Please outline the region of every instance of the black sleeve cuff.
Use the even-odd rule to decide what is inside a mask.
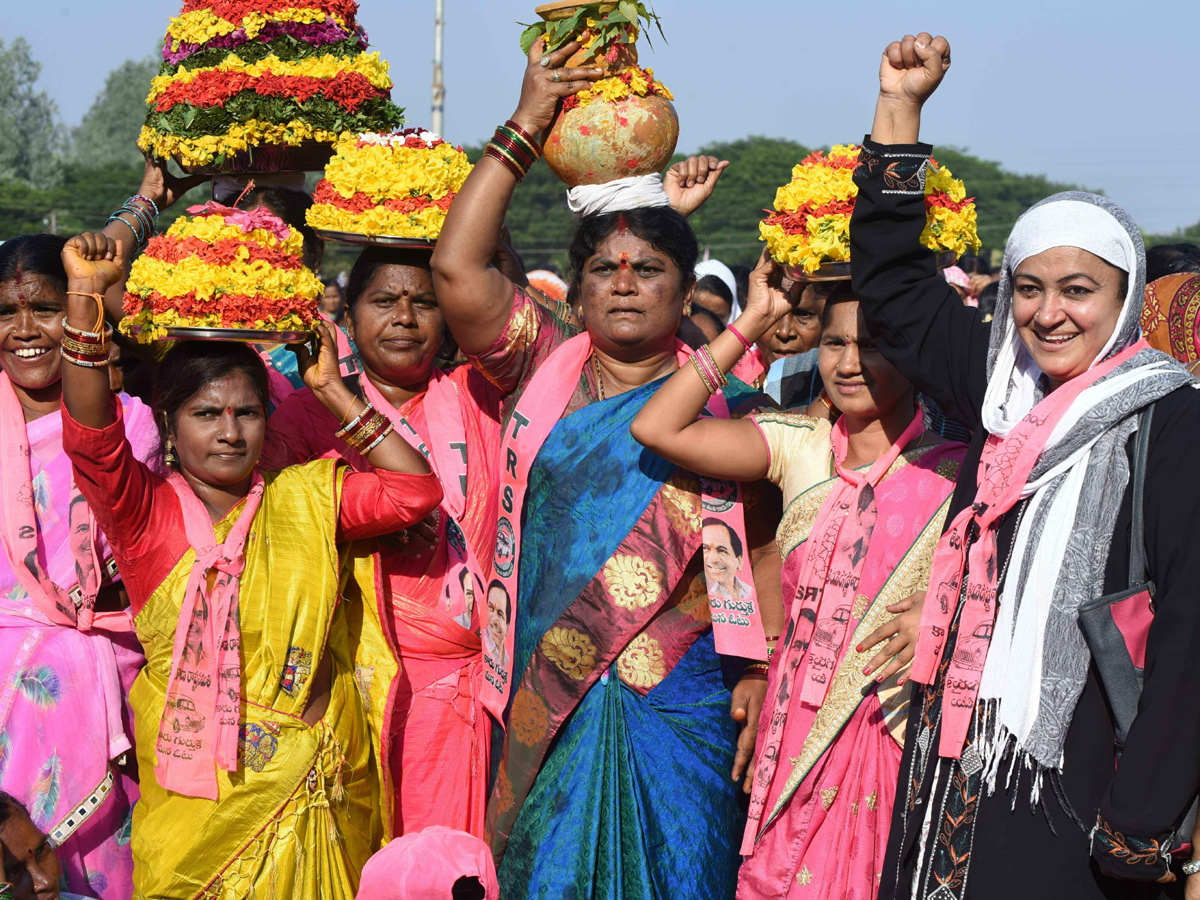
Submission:
[[[1168,872],[1171,861],[1171,842],[1174,836],[1169,833],[1155,838],[1141,837],[1123,833],[1115,829],[1102,815],[1098,815],[1097,823],[1092,833],[1091,853],[1102,873],[1111,877],[1127,881],[1154,882]]]
[[[854,181],[860,184],[868,180],[880,180],[882,193],[924,197],[926,174],[932,151],[932,145],[924,144],[900,145],[885,145],[874,142],[868,137],[864,138],[859,161],[854,174]]]

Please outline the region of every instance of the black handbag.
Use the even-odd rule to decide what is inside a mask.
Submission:
[[[1155,584],[1147,577],[1144,532],[1144,495],[1151,425],[1154,409],[1153,403],[1141,413],[1135,440],[1132,476],[1132,515],[1129,566],[1129,586],[1122,591],[1097,598],[1080,606],[1078,621],[1098,672],[1114,716],[1115,741],[1118,763],[1129,731],[1136,715],[1143,684],[1144,657],[1148,632],[1154,614]],[[1191,843],[1200,800],[1195,798],[1174,833],[1171,848],[1173,854]]]

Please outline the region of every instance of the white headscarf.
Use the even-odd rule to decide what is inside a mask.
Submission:
[[[1027,259],[1055,247],[1077,247],[1088,251],[1128,274],[1128,287],[1117,325],[1092,366],[1119,351],[1140,338],[1139,320],[1145,283],[1144,249],[1138,229],[1124,210],[1107,198],[1081,192],[1064,192],[1036,204],[1019,219],[1008,241],[996,305],[989,355],[989,379],[981,416],[989,433],[1005,436],[1039,400],[1038,379],[1043,375],[1022,342],[1012,317],[1014,271]]]
[[[736,280],[730,268],[720,261],[713,259],[700,261],[695,267],[694,273],[697,280],[707,276],[714,276],[721,280],[728,288],[732,298],[732,302],[727,324],[731,324],[737,317],[741,311]]]

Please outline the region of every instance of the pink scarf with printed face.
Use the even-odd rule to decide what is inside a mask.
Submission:
[[[589,333],[585,332],[563,343],[543,362],[527,386],[503,433],[501,494],[494,569],[512,612],[507,618],[511,624],[516,615],[523,504],[531,469],[539,450],[567,407],[593,350]],[[750,553],[745,552],[737,576],[745,587],[745,596],[731,597],[715,583],[707,584],[716,648],[719,653],[752,659],[766,659],[766,642],[750,564]],[[738,486],[729,492],[725,482],[705,481],[702,502],[705,517],[715,517],[746,545],[744,515]],[[488,638],[483,640],[485,668],[485,693],[495,693],[490,702],[506,705],[510,687],[515,629],[508,627],[503,648],[492,647]],[[718,394],[709,402],[709,414],[728,418],[730,409],[723,395]],[[676,341],[677,362],[682,365],[689,361],[690,349]]]
[[[265,490],[262,476],[256,470],[243,509],[224,543],[218,545],[208,511],[180,474],[173,473],[167,478],[180,501],[187,539],[196,555],[187,583],[175,635],[167,698],[158,733],[156,775],[161,786],[182,795],[218,800],[215,764],[227,771],[236,771],[241,689],[240,654],[240,630],[238,600],[246,539]],[[209,572],[216,572],[210,588]]]
[[[929,591],[923,607],[918,640],[912,665],[912,680],[927,685],[933,684],[953,621],[961,603],[962,610],[958,627],[958,647],[947,668],[942,706],[939,756],[958,759],[962,754],[970,725],[997,610],[999,567],[997,538],[1001,520],[1022,498],[1030,475],[1051,436],[1078,396],[1086,389],[1146,347],[1145,342],[1138,342],[1053,391],[1030,411],[1005,437],[990,434],[983,448],[977,474],[978,490],[972,505],[962,510],[947,528],[937,548],[932,565]],[[968,637],[975,646],[970,651],[961,648]]]
[[[3,530],[0,535],[11,569],[30,598],[49,622],[89,630],[93,622],[95,602],[99,589],[102,570],[96,549],[96,525],[89,509],[88,516],[91,539],[86,543],[90,558],[76,560],[76,571],[80,576],[80,601],[77,606],[69,594],[51,580],[38,558],[38,531],[30,471],[30,451],[23,410],[7,374],[0,372],[0,487],[6,500],[3,505]],[[78,496],[78,490],[72,482],[71,497]]]
[[[789,615],[796,628],[783,648],[777,671],[790,672],[801,667],[796,655],[807,655],[807,662],[798,681],[802,703],[820,708],[842,655],[843,647],[855,624],[854,603],[865,566],[878,515],[874,491],[903,451],[925,431],[920,408],[901,436],[864,473],[845,466],[849,443],[845,417],[840,417],[831,430],[830,441],[839,482],[823,502],[809,535]],[[764,736],[759,754],[742,854],[752,854],[769,790],[776,769],[789,709],[789,695],[778,690],[770,718],[763,720]],[[823,629],[814,637],[819,609],[835,613],[822,620]],[[844,608],[844,624],[839,633],[826,623],[842,621],[838,614]]]

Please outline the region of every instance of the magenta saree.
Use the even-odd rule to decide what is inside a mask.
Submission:
[[[52,620],[21,584],[7,544],[0,551],[0,788],[25,804],[35,825],[61,840],[57,848],[68,890],[104,900],[127,900],[132,891],[131,814],[138,792],[129,736],[133,734],[127,695],[144,660],[127,612],[96,612],[89,627],[72,627]],[[73,487],[70,461],[62,450],[62,418],[57,412],[24,424],[29,449],[27,478],[36,526],[38,564],[56,586],[67,592],[81,580],[77,560],[93,556],[80,546],[94,540],[94,560],[107,570],[112,557],[106,540],[92,528],[88,506]],[[139,459],[152,459],[160,442],[150,409],[122,394],[127,431]],[[75,813],[82,806],[95,810],[84,818]]]
[[[772,453],[771,477],[783,486],[787,507],[779,532],[785,597],[793,597],[787,629],[773,658],[756,751],[757,769],[737,894],[739,900],[822,898],[826,900],[873,900],[882,868],[897,781],[908,689],[897,684],[904,671],[878,686],[861,672],[875,650],[856,651],[863,639],[891,617],[885,608],[924,587],[964,448],[959,444],[929,444],[909,433],[910,444],[878,469],[872,488],[861,489],[866,470],[840,471],[832,463],[829,426],[796,414],[767,413],[754,417]],[[820,555],[825,581],[813,584],[812,552]],[[823,687],[814,695],[813,674]],[[788,469],[805,468],[802,479]],[[842,524],[857,514],[863,521]]]

